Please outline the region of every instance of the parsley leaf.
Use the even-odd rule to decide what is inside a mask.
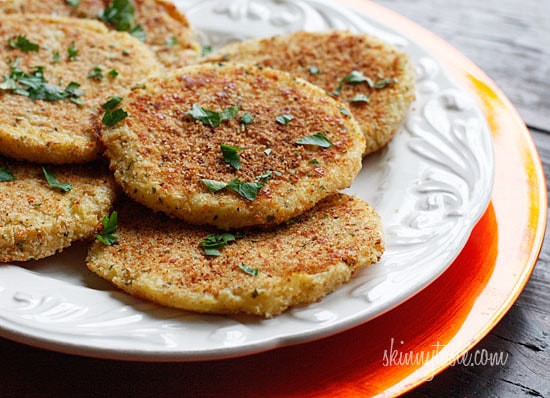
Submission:
[[[357,94],[351,99],[350,100],[351,103],[359,103],[357,102],[369,103],[370,101],[369,97],[367,95],[361,94]]]
[[[242,127],[243,132],[244,131],[246,130],[246,126],[254,121],[254,117],[248,112],[245,112],[241,117],[240,119]]]
[[[18,48],[25,52],[38,52],[39,50],[39,45],[28,40],[26,35],[18,35],[14,41],[13,37],[8,39],[8,43],[11,48]]]
[[[238,194],[242,197],[250,201],[254,201],[262,188],[263,188],[265,184],[261,182],[251,182],[249,183],[243,182],[237,178],[227,183],[227,188]]]
[[[54,174],[48,171],[43,167],[42,166],[43,173],[47,182],[50,187],[57,189],[64,193],[71,191],[73,188],[71,184],[67,183],[59,182],[54,175]]]
[[[364,76],[362,72],[354,70],[348,75],[343,78],[340,82],[337,88],[331,93],[336,96],[340,95],[344,84],[347,83],[354,84],[367,83],[369,87],[374,88],[374,82],[368,77]]]
[[[165,42],[168,47],[172,47],[178,44],[178,38],[174,36],[170,37],[168,37]]]
[[[311,159],[313,160],[309,161],[309,164],[314,165],[319,165],[319,163],[317,159]]]
[[[135,9],[132,3],[128,0],[113,0],[107,8],[99,12],[99,18],[103,21],[112,24],[117,31],[129,31],[135,26],[135,16],[134,18]]]
[[[108,73],[108,75],[112,78],[116,78],[119,74],[117,70],[115,69],[111,69]]]
[[[97,66],[95,66],[89,73],[87,77],[90,79],[93,79],[99,81],[103,80],[104,76],[103,75],[103,71],[101,67]]]
[[[267,156],[268,156],[272,153],[272,149],[270,148],[268,148],[264,150],[264,154]]]
[[[332,146],[333,145],[327,137],[320,132],[316,133],[316,134],[299,139],[301,140],[296,141],[296,144],[303,145],[310,145],[319,146],[323,148],[328,148]]]
[[[240,269],[244,272],[250,275],[255,277],[259,274],[259,270],[247,266],[243,263],[242,262],[239,266]]]
[[[140,25],[136,25],[131,29],[129,30],[129,34],[137,39],[141,41],[145,41],[146,37],[146,33],[142,26]]]
[[[310,66],[309,69],[309,73],[312,75],[320,75],[321,73],[320,69],[316,66]]]
[[[58,63],[60,60],[60,55],[58,51],[57,51],[53,53],[52,58],[53,63]]]
[[[101,233],[95,235],[95,238],[105,245],[110,246],[118,241],[118,237],[114,235],[117,231],[117,226],[118,212],[114,211],[109,215],[105,215],[102,220],[103,229]]]
[[[105,109],[105,113],[102,119],[102,123],[109,127],[113,126],[121,121],[127,117],[128,113],[121,108],[115,109],[122,101],[124,97],[116,96],[112,96],[107,102],[102,105],[102,108]]]
[[[341,108],[340,111],[343,114],[349,117],[351,117],[351,115],[349,111],[345,108]]]
[[[228,243],[234,242],[236,240],[244,237],[244,234],[240,233],[232,233],[227,232],[219,234],[213,234],[206,237],[206,238],[198,245],[204,249],[205,255],[210,256],[221,256],[219,249],[225,249]]]
[[[75,47],[75,43],[76,42],[72,41],[70,47],[67,49],[69,61],[76,61],[78,56],[79,50]]]
[[[260,182],[265,184],[265,183],[273,178],[273,174],[274,174],[279,177],[283,175],[281,173],[277,171],[267,170],[265,173],[256,177],[256,181]]]
[[[284,114],[280,116],[278,116],[274,119],[280,124],[283,125],[287,125],[295,118],[291,115],[289,114]]]
[[[213,49],[214,48],[210,45],[206,45],[202,47],[201,56],[203,56],[203,57],[211,53],[212,53]]]
[[[240,157],[238,153],[246,148],[242,148],[224,144],[221,144],[220,146],[225,163],[227,163],[234,167],[238,171],[241,167]]]
[[[15,179],[15,178],[12,172],[8,169],[1,167],[0,168],[0,182],[5,182],[14,181]]]
[[[209,192],[215,193],[227,187],[226,183],[213,180],[205,179],[201,179],[201,182],[211,191]]]
[[[237,114],[240,109],[240,106],[234,106],[226,109],[221,112],[217,112],[204,108],[197,104],[194,104],[191,110],[185,114],[190,115],[195,119],[200,121],[204,124],[213,127],[218,127],[223,121],[228,120],[235,118]]]
[[[384,78],[386,79],[381,79],[376,81],[375,87],[376,89],[380,89],[384,88],[389,85],[391,85],[395,83],[397,83],[397,79],[393,78]]]
[[[66,0],[66,3],[70,5],[74,8],[77,8],[79,5],[81,1],[82,0]]]

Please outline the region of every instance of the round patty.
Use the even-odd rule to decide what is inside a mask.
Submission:
[[[283,72],[250,66],[207,64],[189,67],[175,71],[168,77],[149,81],[143,89],[133,91],[120,106],[130,115],[113,128],[103,128],[101,136],[117,180],[129,196],[152,209],[162,211],[194,224],[215,226],[224,229],[279,223],[304,212],[326,196],[350,185],[361,167],[361,155],[364,149],[364,139],[353,118],[340,113],[342,106],[316,87],[300,79],[295,79]],[[299,144],[305,138],[316,134],[327,147]],[[235,148],[228,156],[224,155],[222,144]]]
[[[133,0],[129,2],[134,8],[134,25],[141,25],[145,32],[144,42],[150,47],[164,66],[171,68],[181,67],[193,63],[197,59],[200,49],[193,31],[184,15],[177,10],[172,2],[161,0]],[[0,13],[10,14],[17,13],[28,13],[45,14],[83,18],[98,18],[99,13],[108,8],[114,2],[110,0],[82,0],[75,6],[71,6],[67,0],[1,0],[0,5]],[[114,23],[106,21],[109,27],[116,28]],[[121,4],[129,3],[125,0],[116,0]],[[119,7],[122,11],[125,7]]]
[[[156,215],[138,205],[128,202],[120,205],[118,232],[119,242],[110,247],[96,241],[89,252],[87,260],[88,268],[130,294],[168,306],[192,311],[215,313],[247,313],[269,317],[280,313],[290,306],[317,301],[349,280],[356,271],[379,261],[384,249],[382,228],[378,214],[363,201],[349,196],[339,194],[328,197],[298,219],[269,231],[248,231],[241,237],[219,249],[219,256],[207,256],[201,242],[216,231],[187,226],[179,221]]]
[[[374,37],[363,34],[355,34],[345,31],[331,31],[321,33],[299,32],[287,35],[259,40],[252,40],[231,44],[205,58],[205,62],[227,61],[255,65],[260,65],[289,72],[294,76],[304,79],[322,88],[350,106],[353,115],[358,121],[367,141],[365,154],[371,153],[385,146],[391,139],[406,116],[409,107],[415,96],[415,75],[411,64],[404,53]],[[340,95],[337,89],[342,82]]]
[[[104,166],[97,164],[89,164],[85,166],[66,166],[60,167],[46,166],[47,172],[52,173],[59,183],[71,183],[72,189],[64,194],[60,188],[51,187],[47,181],[41,166],[0,158],[0,262],[21,261],[43,258],[52,255],[68,246],[74,241],[91,237],[101,225],[102,218],[109,210],[115,198],[115,183]]]
[[[136,39],[124,33],[110,32],[98,22],[66,18],[30,15],[3,16],[0,20],[0,74],[3,80],[0,86],[0,154],[18,159],[44,163],[82,163],[95,159],[101,149],[94,131],[93,122],[99,111],[99,107],[108,97],[130,89],[135,83],[158,71],[158,64],[149,49]],[[74,94],[70,92],[72,85]]]

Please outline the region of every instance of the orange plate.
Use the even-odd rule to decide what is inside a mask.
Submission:
[[[264,396],[349,396],[394,395],[405,392],[430,379],[478,343],[501,319],[521,293],[534,268],[543,240],[547,214],[547,204],[545,180],[537,152],[529,133],[517,112],[503,94],[485,74],[456,50],[432,34],[410,21],[371,2],[358,0],[346,0],[342,2],[418,41],[441,61],[457,82],[467,89],[479,103],[489,123],[495,147],[496,166],[495,185],[490,206],[474,230],[463,252],[443,275],[418,294],[393,310],[361,326],[329,338],[246,357],[221,361],[181,364],[185,380],[180,380],[184,390],[192,395],[255,396],[260,393]],[[392,338],[394,348],[404,355],[408,353],[422,359],[408,365],[386,366]]]

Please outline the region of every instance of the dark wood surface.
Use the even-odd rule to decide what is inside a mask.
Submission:
[[[445,39],[478,65],[496,82],[518,109],[530,129],[542,159],[546,176],[550,176],[550,2],[546,0],[462,0],[451,2],[447,0],[377,0],[378,3],[411,19]],[[521,396],[550,397],[550,248],[547,231],[545,244],[533,275],[526,288],[511,310],[490,334],[476,348],[496,352],[504,351],[510,354],[505,366],[452,367],[406,396],[411,397],[510,397]]]
[[[488,73],[517,107],[530,129],[543,161],[546,175],[550,175],[550,2],[546,0],[463,0],[451,2],[447,0],[379,0],[378,3],[412,19],[451,43]],[[407,395],[411,397],[510,397],[517,396],[550,397],[550,245],[545,244],[533,276],[520,298],[501,322],[476,348],[495,352],[504,351],[510,354],[506,366],[492,367],[452,367]],[[81,380],[64,380],[63,375],[54,382],[47,377],[56,371],[36,372],[42,366],[51,367],[50,353],[0,339],[3,368],[8,371],[0,371],[0,382],[7,374],[13,382],[1,384],[0,397],[33,396],[42,389],[36,386],[49,386],[41,396],[59,396],[66,392],[65,386],[70,385],[74,396],[87,396],[96,389],[90,383],[97,380],[96,375],[82,375]],[[134,387],[124,385],[124,380],[108,380],[110,370],[115,374],[119,363],[89,359],[100,367],[113,396],[132,394],[138,396],[147,391],[151,382],[168,374],[175,378],[182,377],[169,364],[158,364],[154,372],[141,375],[142,382]],[[78,357],[59,355],[61,372],[70,370],[72,363],[79,362]],[[12,369],[9,364],[19,363],[21,357],[33,357],[38,362]],[[158,396],[171,396],[176,391],[165,391]]]

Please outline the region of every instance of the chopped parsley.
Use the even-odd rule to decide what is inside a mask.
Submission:
[[[270,148],[268,148],[264,150],[264,154],[267,156],[268,156],[272,153],[272,149]]]
[[[263,183],[265,183],[273,178],[273,174],[279,177],[283,175],[281,173],[277,171],[267,170],[265,173],[256,177],[256,181]]]
[[[288,114],[282,114],[284,115],[277,116],[275,119],[277,122],[278,123],[282,125],[288,125],[294,118],[292,115]]]
[[[245,112],[241,117],[240,119],[242,127],[243,132],[244,131],[246,130],[246,126],[254,121],[254,117],[248,112]]]
[[[0,182],[5,182],[14,181],[15,179],[15,178],[12,172],[8,169],[1,167],[0,168]]]
[[[239,266],[240,269],[247,274],[248,274],[255,277],[259,274],[259,270],[247,266],[243,263],[242,262]]]
[[[90,79],[93,79],[98,81],[102,81],[104,77],[102,68],[98,66],[95,66],[90,72],[87,77]]]
[[[74,8],[77,8],[79,5],[81,1],[82,0],[65,0],[67,4],[68,4]]]
[[[53,63],[59,63],[60,59],[60,55],[58,51],[55,51],[52,56],[52,59]]]
[[[320,75],[321,73],[320,69],[316,66],[310,66],[309,69],[309,73],[312,75]]]
[[[103,229],[101,233],[95,235],[95,238],[102,243],[108,246],[112,245],[118,241],[118,237],[114,235],[117,231],[117,224],[118,214],[115,210],[109,215],[105,215],[102,220]]]
[[[113,126],[121,121],[127,117],[128,113],[121,108],[116,109],[122,101],[124,97],[117,96],[113,96],[101,107],[106,111],[102,119],[102,123],[109,127]]]
[[[375,88],[378,89],[382,89],[389,85],[391,85],[395,83],[397,83],[398,80],[394,78],[385,78],[383,79],[377,80],[377,82],[375,84]]]
[[[130,51],[129,51],[125,49],[123,50],[122,51],[122,55],[125,56],[129,56],[131,54]]]
[[[221,144],[220,146],[225,163],[227,163],[237,170],[241,168],[240,156],[239,156],[238,152],[243,150],[246,148],[242,148],[225,144]]]
[[[108,75],[112,78],[116,78],[119,74],[117,70],[115,69],[111,69],[108,73]]]
[[[214,48],[210,45],[206,45],[202,47],[201,56],[203,56],[203,57],[211,53],[212,53],[213,49]]]
[[[301,140],[296,141],[296,144],[301,145],[310,145],[319,146],[323,148],[329,148],[333,145],[330,141],[325,135],[320,132],[316,133],[316,134],[299,139]]]
[[[365,103],[369,103],[370,100],[368,96],[364,94],[357,94],[351,99],[350,100],[351,103],[358,103],[360,102]]]
[[[362,72],[354,70],[348,75],[343,78],[340,82],[338,86],[333,92],[332,95],[339,96],[343,87],[344,83],[354,84],[367,83],[369,87],[374,88],[374,82],[368,77],[364,76]]]
[[[232,233],[227,232],[219,234],[213,234],[208,236],[198,245],[204,249],[205,255],[210,256],[221,256],[220,249],[225,249],[228,243],[234,242],[236,240],[244,237],[244,234],[240,233]]]
[[[345,108],[341,108],[340,111],[343,114],[349,117],[351,117],[351,115],[349,111]]]
[[[205,179],[201,179],[201,182],[211,191],[209,192],[215,193],[227,187],[226,183],[213,180]]]
[[[309,164],[314,165],[319,165],[319,163],[317,159],[311,159],[313,160],[309,161]]]
[[[10,66],[11,70],[9,75],[5,75],[0,85],[0,90],[10,91],[14,94],[26,96],[34,100],[39,100],[54,101],[67,99],[79,105],[83,104],[81,97],[84,93],[78,89],[81,85],[75,82],[70,82],[68,86],[64,89],[47,82],[44,77],[44,67],[40,66],[34,67],[32,73],[25,73],[19,67],[19,58]]]
[[[208,126],[214,127],[218,127],[223,121],[227,121],[233,119],[237,116],[238,111],[240,110],[240,106],[236,106],[230,107],[226,109],[221,112],[217,112],[204,108],[197,104],[194,104],[191,110],[186,113],[186,114],[191,116],[195,119],[200,121],[204,124]]]
[[[99,12],[99,18],[103,21],[110,24],[118,31],[124,31],[128,32],[135,37],[143,41],[146,35],[141,25],[135,25],[135,8],[131,1],[127,0],[113,0],[107,8]]]
[[[71,184],[69,183],[59,182],[54,175],[54,174],[46,170],[46,168],[42,167],[43,173],[47,182],[50,187],[57,189],[59,189],[61,192],[66,193],[72,190],[73,188]]]
[[[205,179],[201,179],[201,181],[213,194],[226,188],[238,194],[242,197],[250,201],[254,201],[261,190],[264,187],[265,183],[260,181],[250,182],[244,182],[237,178],[228,183],[212,180]]]
[[[69,61],[76,61],[78,57],[79,50],[75,47],[75,43],[76,42],[72,41],[70,46],[67,50],[68,54],[68,57]]]
[[[26,35],[18,35],[15,39],[13,38],[9,38],[8,41],[8,45],[12,48],[18,48],[23,51],[26,52],[38,52],[39,50],[39,45],[28,40]]]
[[[178,44],[178,38],[174,36],[167,38],[165,42],[168,47],[172,47]]]

